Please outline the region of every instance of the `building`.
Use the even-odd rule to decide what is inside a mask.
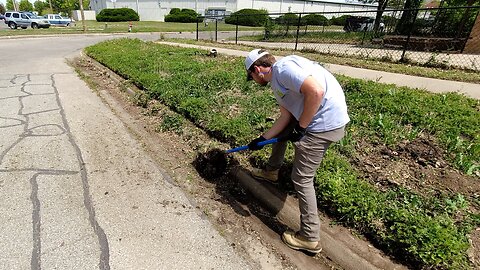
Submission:
[[[376,10],[378,4],[363,4],[365,3],[346,0],[314,0],[310,1],[296,0],[90,0],[90,8],[98,14],[102,9],[109,8],[130,8],[136,11],[139,15],[141,21],[164,21],[165,15],[169,14],[171,8],[186,8],[191,9],[202,15],[212,15],[216,16],[224,14],[229,14],[238,10],[247,8],[256,9],[265,9],[270,13],[305,12],[336,12],[347,11]],[[326,17],[332,17],[327,14]]]

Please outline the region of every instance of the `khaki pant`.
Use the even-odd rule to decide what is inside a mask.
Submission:
[[[314,179],[315,173],[318,168],[327,149],[331,143],[339,141],[344,135],[345,126],[340,128],[326,132],[308,132],[300,141],[293,143],[295,152],[291,177],[298,196],[299,202],[301,224],[299,233],[311,241],[319,241],[320,223],[317,207],[317,202],[314,187]],[[283,162],[287,145],[287,141],[274,144],[272,148],[272,152],[267,165],[266,170],[275,170],[280,168]],[[296,124],[292,123],[278,136],[289,134]]]

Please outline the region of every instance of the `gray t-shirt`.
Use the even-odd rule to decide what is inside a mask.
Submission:
[[[298,121],[303,111],[304,105],[304,96],[300,93],[300,89],[303,83],[308,76],[313,76],[325,91],[321,106],[313,118],[306,130],[313,132],[324,132],[333,130],[345,126],[350,120],[347,110],[344,93],[340,85],[334,76],[324,68],[317,63],[299,56],[292,55],[283,58],[276,62],[272,67],[272,75],[271,86],[275,97],[279,105],[285,107]]]

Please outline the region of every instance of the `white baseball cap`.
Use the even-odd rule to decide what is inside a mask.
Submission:
[[[245,60],[245,67],[247,71],[249,70],[253,63],[263,56],[268,54],[270,53],[266,51],[262,51],[262,49],[253,49],[248,55]],[[251,77],[248,73],[247,76],[247,80],[251,79]]]

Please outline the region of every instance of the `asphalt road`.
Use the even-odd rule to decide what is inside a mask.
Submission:
[[[148,156],[122,123],[91,89],[80,79],[72,68],[66,64],[65,58],[77,55],[82,47],[119,35],[73,36],[2,39],[0,46],[0,214],[2,221],[0,227],[0,269],[248,269],[249,265],[239,257],[226,241],[198,211],[188,198]],[[158,39],[158,34],[138,34],[133,36],[148,40]]]

